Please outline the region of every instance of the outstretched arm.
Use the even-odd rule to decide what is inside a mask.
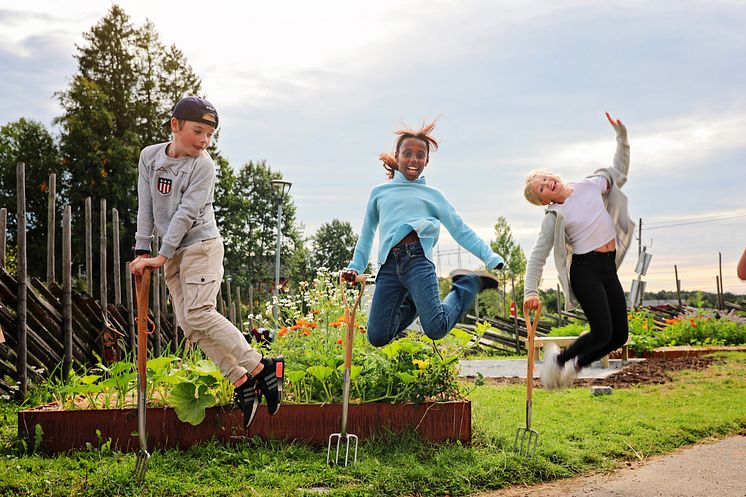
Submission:
[[[609,122],[615,130],[616,134],[617,147],[613,161],[613,168],[622,175],[616,175],[614,179],[618,187],[622,187],[626,181],[629,168],[630,156],[630,148],[627,135],[627,130],[621,120],[613,118],[607,111],[605,114]]]

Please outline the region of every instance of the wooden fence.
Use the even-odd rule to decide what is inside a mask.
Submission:
[[[31,254],[36,258],[46,256],[47,266],[46,283],[27,276],[26,238],[25,166],[20,162],[17,167],[17,270],[13,276],[6,271],[6,236],[7,208],[0,208],[0,393],[14,393],[20,401],[26,398],[29,378],[47,378],[54,370],[64,380],[71,369],[95,365],[100,360],[109,363],[119,360],[135,349],[136,337],[134,316],[133,279],[120,255],[119,216],[116,209],[107,210],[106,199],[100,199],[99,274],[98,296],[94,299],[92,226],[93,220],[92,198],[85,200],[86,294],[72,290],[71,206],[65,205],[62,223],[62,280],[60,285],[55,274],[56,174],[49,175],[47,254]],[[176,324],[162,270],[155,270],[152,279],[150,313],[156,329],[149,339],[149,347],[155,356],[160,356],[166,346],[175,351],[184,335]],[[219,294],[218,309],[243,331],[240,288],[235,287],[235,302],[228,281],[226,291]],[[109,275],[113,276],[114,302],[108,301]],[[106,232],[111,211],[111,240]],[[124,282],[126,303],[122,303],[122,286]],[[111,256],[106,250],[110,240],[113,248]],[[228,297],[228,306],[222,299]]]

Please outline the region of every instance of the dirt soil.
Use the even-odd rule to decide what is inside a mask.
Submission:
[[[633,362],[625,366],[617,372],[605,378],[599,379],[583,379],[574,381],[574,386],[610,386],[614,388],[628,388],[635,385],[646,384],[662,384],[672,381],[674,372],[685,369],[692,370],[702,370],[713,364],[721,363],[722,359],[700,356],[685,356],[672,358],[653,358],[640,362]],[[495,378],[485,379],[488,383],[497,385],[512,384],[523,384],[526,380],[516,377],[511,378]],[[535,378],[534,383],[535,388],[541,387],[539,380]]]

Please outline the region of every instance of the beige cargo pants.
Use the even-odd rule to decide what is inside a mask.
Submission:
[[[188,340],[199,345],[208,357],[218,365],[221,373],[233,384],[244,375],[253,371],[261,360],[262,355],[250,346],[239,330],[227,319],[216,310],[216,300],[224,272],[223,265],[224,249],[221,237],[195,243],[177,250],[173,257],[165,263],[165,280],[169,290],[177,320]]]

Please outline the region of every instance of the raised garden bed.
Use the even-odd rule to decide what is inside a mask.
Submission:
[[[239,443],[255,436],[265,439],[281,439],[304,442],[316,446],[325,446],[331,433],[339,432],[342,408],[340,404],[284,404],[276,416],[270,418],[265,406],[261,407],[248,432],[241,427],[242,415],[238,409],[221,407],[208,408],[203,422],[195,426],[180,421],[172,408],[147,408],[147,433],[149,449],[186,448],[212,439],[227,443]],[[123,451],[136,451],[139,447],[137,435],[137,411],[133,409],[83,410],[67,411],[50,407],[42,407],[21,411],[18,416],[18,435],[47,455],[98,446],[111,439],[111,448]],[[387,433],[417,432],[424,440],[435,442],[456,441],[471,443],[471,405],[469,401],[453,401],[440,403],[404,404],[386,404],[370,403],[349,405],[348,431],[363,439]],[[41,426],[41,439],[37,434],[37,425]]]

